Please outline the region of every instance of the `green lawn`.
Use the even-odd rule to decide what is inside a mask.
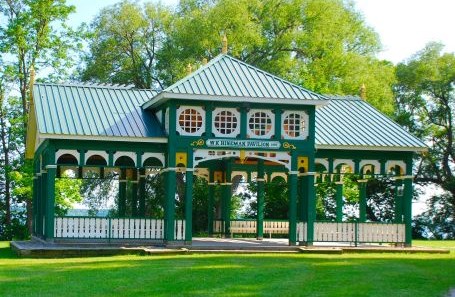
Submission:
[[[336,255],[273,254],[234,255],[228,254],[157,256],[122,256],[87,258],[45,259],[18,259],[10,251],[7,243],[0,243],[0,296],[201,296],[401,296],[443,296],[455,285],[455,249],[449,254],[358,254]],[[419,242],[415,245],[440,246],[455,248],[455,242]]]

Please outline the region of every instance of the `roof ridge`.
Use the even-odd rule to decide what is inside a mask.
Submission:
[[[56,83],[36,82],[35,85],[44,85],[57,86],[78,87],[86,87],[99,88],[114,89],[135,90],[140,90],[135,88],[133,84],[125,85],[121,84],[99,83],[93,83],[89,82],[89,83],[80,82],[72,83],[73,82]],[[155,91],[156,90],[150,89],[142,89],[145,90]]]
[[[322,94],[330,100],[340,100],[357,101],[366,101],[357,95],[350,95],[332,94]]]
[[[271,73],[252,65],[238,59],[227,54],[225,54],[225,56],[235,61],[244,65],[244,66],[253,68],[257,71],[260,72],[265,75],[269,76],[282,82],[288,84],[297,88],[313,94],[314,95],[318,97],[322,97],[322,99],[328,99],[325,95],[314,92],[296,84]]]
[[[229,56],[226,54],[219,54],[208,62],[206,65],[203,65],[193,72],[183,77],[176,82],[171,85],[163,90],[162,91],[162,92],[166,92],[178,86],[184,82],[185,81],[190,79],[209,67],[219,60],[224,56]]]

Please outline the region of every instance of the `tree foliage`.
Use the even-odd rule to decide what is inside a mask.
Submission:
[[[228,37],[230,54],[244,61],[317,92],[337,94],[357,94],[362,84],[367,85],[369,101],[384,112],[391,113],[393,109],[391,85],[394,81],[393,64],[378,60],[375,56],[380,49],[378,35],[365,24],[362,17],[351,4],[344,1],[304,0],[281,1],[277,0],[222,0],[214,1],[185,0],[180,2],[174,11],[160,4],[148,3],[142,7],[136,3],[124,1],[103,10],[91,25],[92,38],[89,52],[84,57],[87,66],[81,70],[82,79],[135,85],[140,88],[166,87],[185,75],[188,63],[198,68],[204,58],[211,59],[220,53],[221,39],[225,33]]]
[[[443,195],[433,197],[429,202],[429,210],[424,214],[432,223],[437,221],[441,224],[454,224],[455,212],[448,213],[435,206],[443,203],[445,209],[453,209],[455,205],[455,146],[454,142],[455,134],[454,126],[455,122],[454,116],[455,112],[455,53],[442,53],[443,45],[439,43],[429,43],[426,47],[407,60],[397,66],[397,82],[395,88],[397,110],[396,118],[412,132],[424,140],[429,147],[429,152],[419,157],[416,177],[416,181],[423,184],[432,183],[441,187],[444,191]],[[455,231],[445,228],[440,228],[441,232],[450,232],[444,235],[440,234],[434,237],[448,236],[455,239]]]

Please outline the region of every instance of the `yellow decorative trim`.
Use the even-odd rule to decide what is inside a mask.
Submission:
[[[199,139],[194,141],[189,145],[194,146],[203,146],[205,143],[203,139]]]
[[[284,142],[283,144],[283,148],[286,149],[296,149],[296,146],[287,142]]]
[[[308,157],[298,157],[297,160],[297,167],[300,171],[302,168],[304,173],[308,173],[309,166],[309,162]]]
[[[185,152],[177,152],[176,155],[176,164],[181,164],[185,167],[187,167],[187,153]]]

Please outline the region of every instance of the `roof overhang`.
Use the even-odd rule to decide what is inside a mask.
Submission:
[[[329,104],[330,100],[326,100],[322,99],[321,100],[307,99],[291,99],[281,98],[259,97],[230,96],[205,95],[191,94],[187,94],[167,92],[163,91],[147,102],[142,105],[143,109],[153,108],[169,100],[174,99],[196,100],[213,101],[227,103],[225,102],[239,103],[243,102],[256,103],[282,104],[297,105],[306,105],[321,106]]]
[[[350,150],[373,151],[388,151],[411,152],[418,152],[420,153],[429,151],[427,147],[408,147],[386,146],[370,146],[364,145],[366,146],[344,145],[340,145],[316,144],[315,147],[317,149],[340,150]]]
[[[73,140],[80,140],[101,141],[105,141],[128,142],[151,143],[167,143],[167,138],[163,137],[131,137],[109,136],[104,136],[82,135],[77,135],[55,134],[44,134],[42,133],[38,135],[42,139],[50,139]]]

